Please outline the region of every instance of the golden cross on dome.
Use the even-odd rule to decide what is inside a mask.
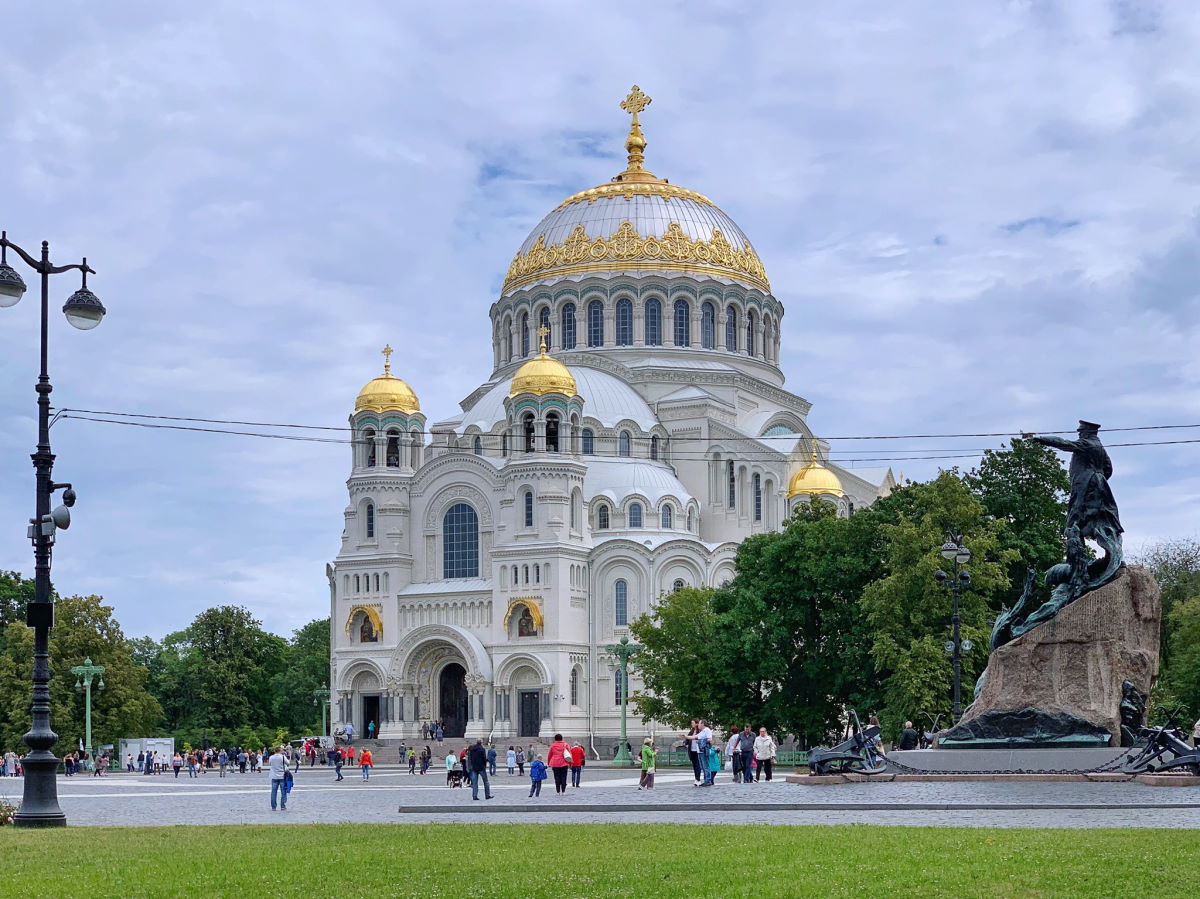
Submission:
[[[394,351],[388,343],[381,351],[385,358],[384,371],[385,376],[390,375],[390,357]]]
[[[550,331],[548,327],[544,324],[539,326],[536,332],[540,338],[540,353],[545,355],[547,350],[546,338]]]
[[[657,180],[653,174],[645,171],[643,166],[646,141],[642,133],[638,115],[652,102],[652,98],[643,92],[638,85],[634,85],[626,98],[620,103],[620,107],[632,115],[630,129],[625,145],[628,154],[626,171],[615,177],[616,181],[630,180],[639,181],[650,181]]]
[[[652,98],[642,92],[638,85],[634,85],[629,94],[620,104],[620,108],[632,114],[634,122],[637,122],[637,116],[642,111],[652,102]]]

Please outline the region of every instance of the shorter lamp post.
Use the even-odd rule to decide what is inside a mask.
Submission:
[[[104,666],[93,665],[89,656],[83,665],[71,667],[70,672],[78,678],[74,689],[85,693],[85,750],[90,758],[93,757],[91,717],[92,713],[91,696],[93,678],[98,677],[97,689],[102,690],[106,687],[102,676],[105,670]]]
[[[633,763],[627,744],[627,705],[629,689],[628,678],[629,659],[643,648],[640,644],[630,642],[628,636],[622,636],[619,643],[607,645],[606,650],[618,663],[613,667],[621,672],[621,726],[619,747],[613,761],[614,767],[630,767]]]
[[[313,691],[313,702],[321,707],[322,717],[322,727],[321,736],[328,736],[328,728],[327,719],[328,705],[331,693],[328,688],[319,688]]]
[[[960,633],[960,599],[962,590],[970,584],[970,572],[962,567],[972,559],[972,553],[962,542],[961,536],[950,534],[941,548],[940,554],[945,560],[954,562],[954,572],[953,577],[940,569],[935,572],[935,577],[940,585],[950,589],[953,598],[952,615],[952,637],[945,645],[946,652],[952,657],[953,671],[953,719],[957,724],[962,714],[961,695],[961,660],[963,651],[970,651],[972,647],[971,641],[962,639]]]

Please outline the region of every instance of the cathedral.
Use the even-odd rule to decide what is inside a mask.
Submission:
[[[840,468],[807,424],[810,403],[785,389],[779,362],[783,307],[773,294],[762,262],[741,228],[707,197],[647,171],[639,116],[651,100],[635,86],[621,106],[631,116],[626,168],[611,181],[566,197],[539,222],[512,258],[500,295],[490,307],[494,369],[451,416],[430,423],[409,383],[392,373],[388,347],[382,373],[362,387],[350,418],[354,439],[341,550],[327,570],[331,596],[332,723],[386,738],[418,738],[423,723],[441,722],[446,736],[516,741],[560,732],[608,755],[620,727],[621,699],[639,687],[635,666],[627,683],[608,648],[664,595],[686,586],[719,586],[733,578],[736,547],[748,536],[780,529],[797,503],[829,502],[847,516],[894,487],[890,470]]]

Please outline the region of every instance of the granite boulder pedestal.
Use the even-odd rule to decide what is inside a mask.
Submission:
[[[1051,619],[992,651],[981,691],[956,726],[940,735],[939,748],[1098,747],[1121,746],[1122,703],[1135,689],[1143,698],[1149,694],[1158,672],[1161,608],[1159,587],[1150,573],[1139,566],[1125,567],[1116,578],[1065,606]]]

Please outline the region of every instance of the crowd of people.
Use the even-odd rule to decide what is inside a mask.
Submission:
[[[680,735],[685,745],[692,766],[695,787],[710,787],[714,785],[716,773],[723,768],[723,758],[729,760],[734,782],[752,783],[764,780],[771,782],[778,746],[765,727],[760,727],[756,734],[749,723],[739,729],[731,729],[722,747],[709,723],[701,719],[692,719],[689,730]]]

